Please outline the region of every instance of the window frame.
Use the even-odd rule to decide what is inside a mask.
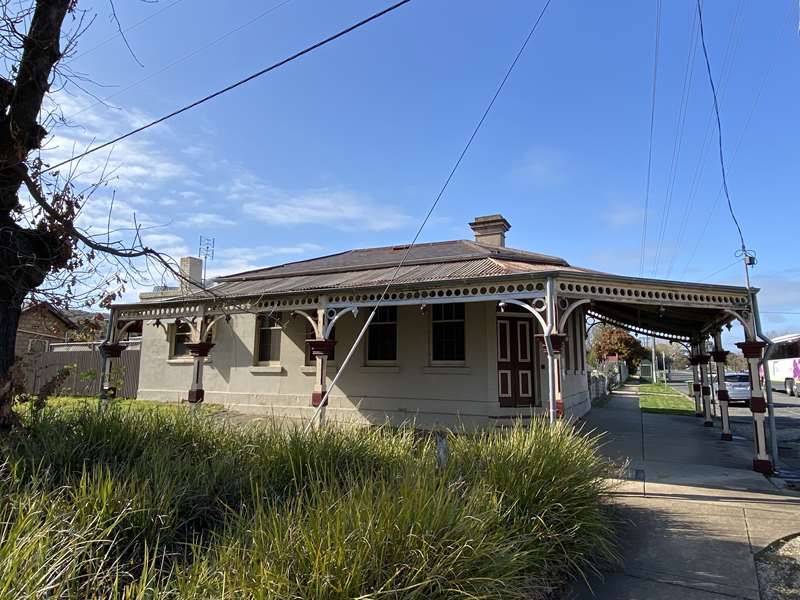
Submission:
[[[367,330],[367,338],[365,346],[365,364],[368,366],[392,366],[398,364],[398,333],[399,311],[397,306],[384,306],[379,307],[374,319],[370,324]],[[370,341],[373,334],[373,327],[386,327],[394,325],[394,359],[376,359],[370,358]],[[394,320],[379,321],[381,317],[380,310],[394,310]]]
[[[282,313],[277,312],[271,313],[261,313],[256,315],[254,336],[253,353],[253,366],[280,366],[280,354],[283,328],[282,323]],[[264,319],[274,324],[266,328],[271,332],[270,350],[270,354],[273,354],[273,347],[275,336],[275,330],[279,331],[277,338],[278,343],[277,348],[277,359],[260,360],[261,344],[261,333],[262,329],[260,324]]]
[[[466,307],[466,303],[460,302],[452,302],[454,303],[436,304],[431,305],[428,318],[429,362],[431,366],[465,366],[466,362],[467,350]],[[436,323],[461,323],[463,329],[462,344],[462,349],[463,359],[436,359],[434,355],[435,344],[434,333]],[[459,319],[444,319],[434,320],[435,307],[451,306],[452,305],[460,305],[463,310],[463,317]]]
[[[186,353],[176,354],[175,350],[177,343],[177,338],[179,335],[188,337],[187,338],[183,345],[192,341],[192,329],[191,324],[185,321],[178,323],[173,323],[169,325],[169,346],[168,359],[186,359],[191,358],[191,355],[187,348]],[[184,326],[188,329],[186,332],[179,332],[178,328]]]

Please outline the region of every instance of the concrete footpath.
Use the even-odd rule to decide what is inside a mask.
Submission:
[[[628,461],[628,469],[612,497],[622,523],[620,534],[623,564],[619,570],[579,586],[567,593],[568,599],[649,600],[680,598],[684,600],[742,599],[760,600],[759,585],[753,556],[772,542],[800,531],[800,496],[787,491],[751,469],[753,443],[748,440],[721,441],[719,427],[703,428],[702,418],[640,413],[636,386],[627,386],[613,396],[606,406],[593,408],[586,420],[588,427],[605,432],[604,453],[622,463]]]

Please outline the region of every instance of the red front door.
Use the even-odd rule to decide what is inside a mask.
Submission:
[[[498,394],[500,406],[525,406],[534,404],[534,381],[533,324],[531,318],[498,316],[497,321],[497,354]]]

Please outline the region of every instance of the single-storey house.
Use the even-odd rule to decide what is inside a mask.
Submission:
[[[202,290],[184,282],[180,288],[144,295],[139,303],[114,305],[105,352],[109,364],[121,350],[114,342],[130,328],[142,328],[138,397],[172,402],[197,401],[223,404],[233,409],[306,422],[318,415],[334,421],[367,424],[414,422],[418,427],[495,427],[537,414],[578,418],[590,410],[586,345],[587,319],[614,324],[635,332],[681,342],[691,347],[696,377],[695,397],[698,414],[711,424],[708,340],[714,341],[716,369],[724,369],[724,351],[720,346],[720,329],[737,319],[747,332],[743,350],[756,370],[764,344],[758,340],[754,311],[756,291],[740,287],[626,277],[575,267],[562,258],[506,247],[505,236],[511,225],[500,215],[489,215],[470,223],[474,239],[361,249],[220,277],[213,286]],[[763,392],[754,376],[754,421],[762,433],[756,448],[757,467],[766,470],[769,460],[763,440]],[[200,259],[182,261],[189,281],[200,281]],[[722,438],[729,437],[725,388],[717,394],[725,409]]]
[[[15,355],[20,356],[47,351],[50,343],[57,342],[65,342],[68,338],[70,332],[75,330],[79,327],[65,312],[48,302],[37,302],[24,307],[19,316],[15,346]]]

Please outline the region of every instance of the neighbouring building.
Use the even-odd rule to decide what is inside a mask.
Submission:
[[[587,319],[609,323],[639,333],[680,342],[690,347],[696,372],[694,391],[697,411],[711,425],[708,340],[715,340],[714,365],[725,369],[719,331],[734,320],[742,321],[746,334],[742,350],[757,370],[763,343],[758,340],[753,310],[756,291],[738,287],[626,277],[575,267],[562,258],[507,247],[505,237],[511,225],[500,215],[487,215],[471,222],[474,239],[362,249],[220,277],[205,291],[189,283],[144,295],[139,303],[114,305],[112,334],[104,350],[109,363],[122,351],[114,342],[134,327],[142,331],[138,398],[178,402],[202,400],[257,414],[306,421],[315,416],[360,424],[413,423],[420,427],[495,427],[536,413],[580,417],[590,409],[585,344]],[[201,266],[196,259],[183,261],[190,281],[198,281]],[[757,435],[757,467],[765,471],[770,459]],[[372,320],[348,365],[343,368],[344,360],[370,316]],[[751,402],[756,430],[763,432],[762,401]],[[752,397],[764,399],[756,376]],[[731,430],[725,420],[722,435],[727,440]],[[728,412],[725,394],[718,398]]]
[[[29,305],[22,310],[18,323],[15,350],[15,355],[20,356],[47,351],[50,343],[57,342],[63,342],[67,340],[71,332],[76,330],[78,326],[65,312],[49,303],[43,302]]]

